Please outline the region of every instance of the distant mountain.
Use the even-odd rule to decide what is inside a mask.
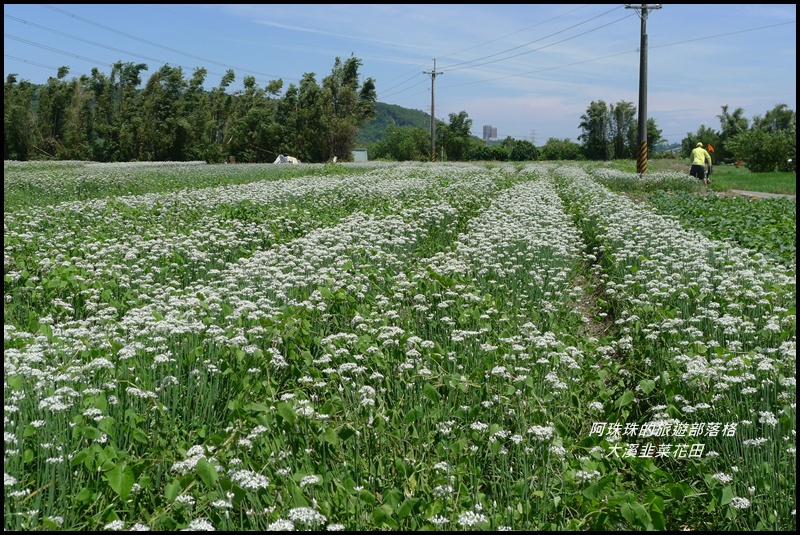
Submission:
[[[405,108],[400,106],[377,102],[374,104],[375,114],[375,118],[361,127],[357,139],[358,146],[365,146],[383,138],[387,127],[391,125],[417,127],[430,129],[430,115],[423,111]]]

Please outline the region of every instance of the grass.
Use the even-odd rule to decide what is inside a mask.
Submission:
[[[744,167],[720,164],[713,167],[711,190],[720,192],[735,190],[794,195],[796,194],[796,172],[786,172],[754,173]],[[658,172],[675,171],[688,173],[689,165],[686,161],[678,159],[650,159],[647,165],[647,172]],[[633,160],[617,160],[608,164],[614,168],[635,173],[637,163]]]
[[[792,195],[796,195],[796,173],[781,172],[759,173],[752,173],[748,169],[731,165],[714,166],[712,177],[712,189],[719,191],[720,189],[729,190],[738,190]]]

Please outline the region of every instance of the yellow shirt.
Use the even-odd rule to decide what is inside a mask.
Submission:
[[[692,165],[705,165],[707,160],[709,166],[712,161],[710,155],[708,151],[701,147],[695,147],[691,153]]]

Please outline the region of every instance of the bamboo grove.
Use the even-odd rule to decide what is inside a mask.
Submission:
[[[154,72],[141,88],[143,74],[149,69],[145,63],[116,62],[107,76],[94,67],[90,74],[67,80],[69,68],[63,67],[45,84],[37,85],[8,74],[4,89],[4,160],[59,159],[107,162],[140,161],[185,161],[202,160],[212,163],[229,162],[232,156],[238,162],[272,162],[279,153],[290,153],[305,162],[324,162],[332,159],[349,160],[361,124],[373,117],[376,92],[374,79],[359,77],[360,59],[352,56],[344,61],[337,57],[330,73],[318,83],[315,73],[305,73],[297,85],[292,83],[285,87],[282,79],[274,80],[261,87],[253,76],[244,76],[241,90],[229,91],[236,77],[230,68],[212,90],[204,89],[208,73],[205,68],[196,68],[188,78],[182,68],[166,65]]]

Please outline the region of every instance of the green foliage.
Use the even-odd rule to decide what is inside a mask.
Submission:
[[[442,133],[443,139],[442,143],[448,159],[452,161],[462,161],[466,160],[468,155],[472,137],[471,133],[472,121],[468,116],[467,112],[462,111],[458,113],[450,113],[449,118],[449,122]]]
[[[538,159],[539,155],[539,150],[529,141],[525,140],[521,140],[514,143],[510,153],[509,158],[512,161],[534,161]]]
[[[716,165],[720,163],[717,154],[717,147],[720,147],[720,143],[718,142],[719,136],[712,128],[701,125],[696,134],[692,135],[687,133],[687,138],[682,139],[681,151],[685,158],[688,158],[698,142],[702,143],[705,149],[710,145],[714,148],[714,151],[709,151],[712,157],[712,161]]]
[[[36,87],[27,81],[17,82],[16,75],[8,75],[4,88],[4,159],[25,161],[35,156],[34,151],[34,126],[35,116],[32,112],[31,107]]]
[[[469,161],[509,161],[510,155],[509,148],[502,145],[487,145],[479,140],[471,144],[469,155]]]
[[[784,104],[778,104],[763,117],[755,116],[750,127],[741,107],[729,113],[727,105],[722,106],[722,112],[719,116],[722,130],[718,133],[702,124],[695,134],[687,133],[687,137],[682,142],[682,152],[687,158],[698,141],[706,145],[710,144],[715,148],[711,153],[715,165],[721,163],[736,163],[744,161],[749,170],[758,173],[776,171],[790,172],[796,170],[796,113]]]
[[[357,141],[360,145],[369,145],[383,140],[388,134],[390,127],[409,127],[421,129],[428,133],[428,140],[430,136],[430,114],[422,111],[405,108],[397,105],[376,102],[374,108],[375,114],[374,118],[364,123],[359,130]],[[374,151],[370,150],[370,155]],[[412,160],[416,158],[406,158]]]
[[[719,197],[714,195],[700,196],[687,193],[670,193],[662,191],[654,194],[647,200],[661,213],[677,216],[683,223],[716,240],[727,240],[768,256],[788,266],[796,264],[796,201],[788,198],[770,199],[751,199],[739,196],[727,197]]]
[[[712,143],[716,149],[715,154],[711,157],[715,157],[715,163],[733,163],[737,160],[730,148],[728,142],[739,134],[748,130],[749,126],[748,120],[744,116],[744,109],[738,108],[731,112],[728,111],[729,106],[723,104],[722,113],[717,117],[720,119],[721,129],[718,139],[709,140],[707,143]],[[691,150],[691,146],[688,145],[683,147]]]
[[[590,160],[599,160],[603,161],[608,160],[610,156],[610,152],[609,148],[610,144],[611,120],[609,114],[609,109],[605,102],[601,101],[592,101],[587,109],[586,113],[581,116],[581,120],[579,127],[582,131],[578,138],[582,143],[582,151],[586,158]]]
[[[621,101],[616,104],[610,104],[609,109],[610,126],[609,129],[609,142],[612,147],[612,151],[611,155],[612,159],[628,158],[635,157],[638,151],[637,130],[637,122],[635,118],[636,109],[632,102]]]
[[[785,172],[792,172],[796,170],[796,130],[782,130],[775,132],[769,132],[765,130],[757,129],[740,133],[728,142],[728,147],[736,158],[742,159],[749,170],[755,173],[778,171]]]
[[[343,62],[337,57],[332,70],[319,87],[312,73],[306,73],[298,86],[290,85],[282,96],[283,81],[275,80],[260,88],[253,77],[245,77],[242,91],[231,94],[226,90],[235,79],[234,71],[228,70],[217,87],[210,91],[202,90],[208,71],[198,67],[187,80],[182,68],[165,65],[153,73],[141,89],[141,72],[148,69],[146,64],[115,62],[108,76],[93,68],[92,75],[66,81],[67,67],[60,69],[58,78],[50,78],[46,84],[35,86],[10,74],[4,88],[5,119],[4,126],[4,159],[67,159],[106,162],[133,161],[205,161],[211,163],[228,162],[231,156],[241,163],[272,162],[279,153],[295,155],[305,162],[326,162],[336,156],[343,161],[350,160],[360,125],[372,118],[376,94],[374,82],[370,77],[360,83],[358,71],[362,61],[352,56]]]
[[[582,116],[579,126],[581,133],[578,139],[582,142],[581,149],[582,154],[588,159],[601,161],[636,158],[639,150],[639,132],[635,106],[631,102],[621,101],[615,104],[606,105],[605,101],[593,101]],[[648,117],[646,127],[646,141],[650,149],[662,141],[661,132],[657,127],[654,119]],[[546,159],[563,159],[563,158],[547,158]]]
[[[560,140],[554,138],[550,138],[541,149],[541,159],[549,161],[560,161],[565,160],[569,161],[582,160],[583,156],[580,145],[568,139]]]
[[[662,137],[662,130],[657,127],[655,119],[651,118],[647,118],[647,133],[648,155],[663,142],[666,141]],[[638,128],[638,120],[637,122],[637,130]]]
[[[202,89],[208,74],[205,68],[196,68],[188,80],[180,67],[161,66],[140,89],[145,63],[115,62],[108,76],[93,68],[90,76],[67,80],[69,67],[59,67],[57,76],[37,86],[9,74],[4,87],[4,158],[13,160],[52,159],[109,162],[134,161],[188,161],[257,163],[274,161],[278,154],[291,154],[306,162],[349,161],[355,144],[367,145],[374,158],[403,161],[432,159],[421,134],[430,130],[430,116],[424,112],[376,102],[376,85],[373,79],[358,80],[362,61],[352,56],[344,61],[337,57],[330,74],[317,83],[314,73],[306,73],[298,85],[290,84],[282,94],[283,80],[274,80],[259,88],[253,76],[244,77],[243,91],[227,92],[236,77],[232,69],[225,72],[217,87],[208,92]],[[484,147],[462,127],[469,119],[464,110],[437,127],[438,155],[452,161],[482,160],[491,161],[578,160],[628,159],[636,156],[638,128],[633,103],[623,101],[610,105],[593,100],[579,122],[581,144],[576,152],[571,141],[550,140],[537,151],[507,146],[503,150]],[[761,117],[755,116],[750,130],[741,108],[729,113],[727,105],[722,107],[720,133],[704,125],[681,142],[686,156],[698,139],[714,146],[714,163],[731,163],[742,158],[753,172],[795,170],[796,161],[796,113],[781,103]],[[662,139],[654,119],[647,119],[648,148],[657,147]],[[399,140],[395,131],[387,146],[382,144],[392,126],[419,129]]]
[[[430,160],[431,145],[430,140],[430,131],[422,128],[409,126],[397,126],[392,124],[387,127],[384,138],[369,145],[368,151],[372,159],[386,159],[396,161],[426,161]]]

